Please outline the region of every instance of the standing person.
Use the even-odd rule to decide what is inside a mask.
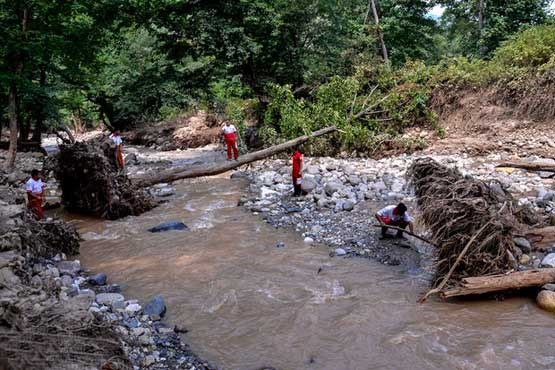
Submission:
[[[302,177],[303,157],[300,148],[297,148],[292,157],[292,176],[294,192],[293,195],[294,197],[302,195],[301,182],[302,184]]]
[[[239,159],[238,158],[237,137],[236,139],[237,134],[237,130],[234,125],[227,121],[226,121],[222,129],[224,137],[225,142],[227,147],[227,159],[229,162],[232,158],[232,149],[233,151],[233,155],[235,160]]]
[[[116,150],[115,154],[116,158],[116,163],[118,167],[119,168],[123,170],[125,165],[123,157],[122,146],[122,139],[120,135],[120,131],[116,129],[113,132],[110,136],[110,137],[116,146]]]
[[[397,206],[391,205],[384,208],[377,212],[375,216],[382,226],[381,230],[382,238],[387,238],[387,225],[394,226],[404,229],[408,226],[411,233],[414,233],[413,224],[412,219],[408,213],[406,205],[403,203],[399,203]],[[398,230],[397,235],[398,238],[402,237],[404,231]]]
[[[43,190],[46,185],[42,181],[42,176],[40,171],[34,168],[31,172],[31,177],[26,183],[26,189],[28,200],[28,207],[35,215],[39,220],[43,218],[43,211],[42,207],[43,197]]]

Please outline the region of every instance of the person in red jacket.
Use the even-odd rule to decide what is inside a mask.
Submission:
[[[227,121],[226,122],[222,129],[224,137],[225,142],[227,147],[227,159],[229,162],[232,158],[232,150],[235,161],[238,159],[238,152],[236,136],[237,134],[237,130],[234,125]]]
[[[299,147],[295,152],[292,157],[292,175],[293,185],[294,191],[293,196],[302,196],[302,189],[301,187],[302,179],[303,156]]]

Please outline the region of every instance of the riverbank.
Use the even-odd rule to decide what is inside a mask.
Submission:
[[[90,274],[76,258],[79,251],[79,236],[72,226],[62,221],[49,218],[36,223],[26,212],[24,184],[32,168],[42,168],[43,156],[31,153],[19,153],[16,173],[0,176],[1,197],[0,202],[0,330],[0,361],[8,369],[88,369],[92,368],[112,369],[214,369],[209,364],[198,359],[181,339],[180,334],[186,332],[186,328],[170,327],[162,321],[167,307],[162,297],[154,297],[143,306],[136,300],[124,297],[118,284],[112,283],[104,273]],[[47,178],[50,189],[46,196],[51,200],[59,199],[54,178]]]
[[[376,160],[361,159],[306,158],[303,179],[303,187],[309,194],[299,198],[291,198],[290,164],[285,160],[268,160],[257,164],[244,173],[238,172],[233,176],[245,176],[251,180],[249,194],[241,199],[241,204],[253,212],[262,214],[267,222],[276,227],[290,227],[301,233],[307,240],[324,243],[331,247],[334,254],[369,257],[385,264],[402,265],[409,268],[429,267],[432,260],[431,249],[416,240],[380,240],[379,229],[372,226],[377,223],[373,215],[382,207],[402,201],[408,204],[415,217],[417,231],[423,233],[418,224],[418,217],[412,192],[407,183],[405,172],[414,159],[424,157],[423,153]],[[509,192],[521,205],[530,207],[531,224],[555,225],[555,180],[550,173],[538,173],[494,167],[503,157],[502,153],[483,156],[428,154],[444,165],[458,168],[462,173],[492,183],[494,188],[501,192]],[[529,240],[516,238],[521,252],[517,257],[523,270],[550,264],[548,257],[555,247],[533,252]]]

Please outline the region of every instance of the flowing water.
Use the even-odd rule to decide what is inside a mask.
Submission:
[[[555,368],[555,342],[553,315],[540,311],[530,299],[450,303],[432,302],[420,305],[415,301],[427,287],[426,279],[397,267],[384,266],[362,258],[331,258],[325,246],[304,244],[301,236],[289,230],[275,229],[235,205],[246,185],[239,180],[213,178],[205,181],[177,185],[177,193],[171,201],[146,214],[117,221],[100,221],[72,215],[86,241],[82,243],[80,260],[87,269],[107,273],[111,281],[122,284],[125,295],[145,301],[157,294],[163,295],[168,306],[168,321],[190,329],[185,339],[196,353],[220,369],[256,369],[266,366],[281,369],[529,369]],[[153,234],[145,230],[167,220],[181,220],[191,229]],[[275,247],[279,241],[285,242],[285,247]]]

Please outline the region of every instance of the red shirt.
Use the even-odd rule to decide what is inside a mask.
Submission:
[[[292,173],[293,178],[297,178],[302,177],[301,174],[301,164],[303,160],[302,155],[299,151],[297,151],[293,154],[292,159],[292,164],[293,168]]]

